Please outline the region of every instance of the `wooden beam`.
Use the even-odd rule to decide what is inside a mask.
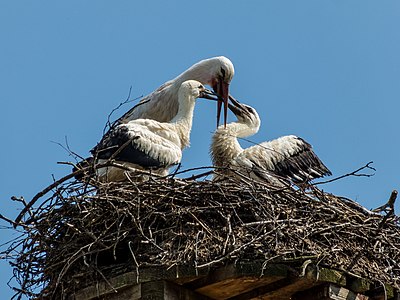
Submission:
[[[245,277],[228,279],[221,281],[196,289],[196,292],[206,295],[214,299],[229,299],[237,295],[242,294],[260,287],[272,284],[282,279],[282,277],[266,277],[262,278],[256,277]]]
[[[266,286],[274,282],[290,276],[297,276],[297,272],[293,269],[283,264],[272,264],[264,266],[263,262],[260,261],[232,264],[220,268],[210,272],[208,275],[186,284],[184,286],[199,293],[215,299],[227,299],[247,292],[263,286]]]
[[[189,290],[182,286],[175,284],[171,282],[165,282],[165,293],[168,294],[174,295],[175,298],[171,298],[171,300],[173,299],[186,300],[213,300],[205,295],[202,295],[194,291]]]
[[[76,300],[107,299],[127,299],[131,300],[146,299],[158,299],[168,300],[172,299],[191,300],[220,299],[242,300],[255,298],[260,299],[289,299],[294,295],[300,299],[307,299],[305,295],[314,297],[317,291],[332,298],[320,298],[323,299],[360,299],[381,300],[386,291],[387,299],[399,299],[398,292],[395,297],[393,288],[387,286],[385,291],[382,286],[372,287],[372,283],[366,280],[354,278],[336,270],[321,267],[315,264],[310,260],[304,261],[302,266],[298,265],[294,268],[285,264],[266,264],[261,260],[234,263],[215,269],[197,269],[192,266],[140,268],[138,274],[134,271],[117,276],[106,281],[95,282],[92,286],[79,291],[74,295]],[[347,298],[343,297],[347,293]]]
[[[366,300],[370,299],[369,297],[358,293],[355,293],[343,287],[338,286],[333,284],[325,284],[303,291],[297,293],[292,296],[292,300],[306,300],[310,299],[321,300]]]
[[[346,285],[346,277],[340,272],[324,268],[317,267],[316,265],[309,263],[310,264],[305,264],[300,275],[294,273],[279,281],[260,287],[258,287],[247,292],[228,299],[235,300],[240,300],[256,298],[259,299],[289,299],[296,292],[308,289],[321,284],[324,282],[331,282]]]
[[[244,300],[256,298],[259,299],[265,299],[261,296],[265,296],[271,294],[272,298],[270,299],[290,299],[290,296],[287,297],[285,293],[284,298],[281,298],[281,293],[276,293],[276,291],[280,291],[286,287],[290,286],[299,280],[293,277],[288,277],[276,281],[270,284],[260,287],[230,298],[224,298],[231,300]]]
[[[196,293],[174,283],[161,280],[144,282],[137,284],[135,283],[137,279],[131,272],[110,279],[108,283],[102,282],[84,289],[75,294],[74,300],[94,300],[98,299],[117,300],[143,300],[147,299],[156,300],[173,300],[177,299],[182,300],[211,300],[207,296]]]
[[[140,287],[136,282],[136,277],[130,272],[129,272],[110,279],[107,283],[103,281],[83,289],[78,292],[74,295],[76,300],[87,300],[98,299],[103,296],[107,295],[107,299],[113,300],[122,299],[128,299],[133,300],[140,299]],[[124,296],[128,294],[130,298],[120,298],[123,293]]]
[[[205,296],[189,290],[181,286],[175,284],[171,282],[163,281],[154,281],[141,284],[141,300],[212,300]]]
[[[285,264],[264,264],[264,261],[260,260],[252,261],[234,263],[212,270],[208,271],[207,275],[199,278],[185,285],[192,289],[196,289],[221,281],[234,278],[245,277],[277,277],[281,278],[289,276],[293,274],[297,273],[293,268]]]

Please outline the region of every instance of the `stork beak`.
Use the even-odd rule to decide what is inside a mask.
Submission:
[[[210,90],[206,89],[205,89],[200,92],[200,96],[198,97],[207,99],[217,101],[219,100],[219,96],[214,92]]]
[[[237,100],[230,95],[229,94],[229,99],[230,99],[232,104],[228,104],[229,108],[236,116],[241,115],[246,111],[245,106],[244,106]]]
[[[243,107],[243,106],[238,100],[233,97],[234,96],[229,95],[229,100],[231,100],[231,102],[235,105],[233,106],[239,107]],[[229,108],[233,107],[230,103],[229,105]]]
[[[222,79],[220,79],[213,88],[216,93],[222,98],[222,102],[218,100],[217,113],[217,128],[219,125],[222,107],[222,104],[224,104],[224,127],[226,127],[227,116],[228,108],[229,87],[229,83],[224,82]]]
[[[233,113],[238,117],[248,117],[249,113],[249,112],[246,106],[242,104],[232,96],[230,95],[229,94],[229,99],[231,102],[232,103],[228,103],[228,106],[232,113]],[[212,93],[213,96],[211,97],[203,97],[201,98],[206,98],[211,100],[218,101],[218,104],[223,103],[223,101],[222,97],[208,90],[207,91]],[[214,97],[217,96],[217,98]]]

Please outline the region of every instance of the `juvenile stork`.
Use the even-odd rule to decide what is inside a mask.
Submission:
[[[222,97],[223,102],[218,101],[217,120],[217,125],[219,122],[222,103],[224,103],[224,124],[226,124],[227,111],[228,107],[229,85],[234,75],[234,68],[232,62],[227,58],[223,56],[219,56],[203,60],[195,64],[175,78],[165,83],[148,95],[143,98],[137,105],[132,108],[116,121],[116,124],[126,123],[132,120],[139,119],[152,119],[161,122],[169,122],[174,118],[178,111],[178,90],[183,82],[189,80],[194,80],[198,81],[204,85],[208,85],[212,87],[215,92]]]
[[[301,138],[293,135],[284,136],[274,140],[265,142],[243,149],[238,142],[238,138],[244,138],[253,135],[258,132],[260,125],[260,119],[258,114],[255,109],[247,105],[242,104],[230,97],[232,104],[229,104],[229,109],[237,116],[237,121],[227,124],[225,128],[223,126],[219,126],[213,136],[210,152],[212,157],[213,165],[218,168],[214,177],[214,181],[225,176],[237,176],[238,173],[256,179],[276,183],[280,182],[280,179],[289,179],[296,183],[301,183],[327,175],[331,175],[331,173],[313,151],[311,145]]]
[[[216,100],[215,94],[204,87],[199,81],[189,80],[182,83],[177,93],[179,104],[177,114],[168,122],[161,122],[147,118],[143,118],[132,120],[126,123],[120,124],[111,129],[91,151],[95,164],[95,168],[100,180],[108,182],[115,181],[122,181],[127,179],[126,172],[126,168],[137,170],[141,173],[145,171],[163,176],[167,175],[170,167],[179,163],[182,157],[182,151],[189,143],[191,129],[196,98],[203,98]],[[111,161],[123,167],[103,166]],[[142,176],[138,176],[136,180],[142,179]]]

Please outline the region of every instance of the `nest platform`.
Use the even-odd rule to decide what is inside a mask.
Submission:
[[[76,181],[66,181],[53,187],[50,194],[37,208],[26,208],[26,216],[15,224],[23,234],[4,252],[13,257],[12,263],[19,285],[17,294],[41,299],[90,299],[86,295],[94,286],[106,293],[114,291],[112,283],[130,280],[132,284],[142,284],[147,281],[162,280],[195,291],[206,299],[250,299],[280,283],[282,287],[313,281],[302,289],[290,290],[284,296],[260,299],[289,299],[297,292],[316,285],[316,281],[333,282],[346,287],[359,279],[368,282],[368,292],[380,286],[391,287],[393,292],[400,288],[400,222],[396,214],[372,212],[352,200],[327,193],[312,185],[306,188],[278,187],[249,181],[235,182],[165,178],[136,183],[96,183],[91,185]],[[217,294],[226,283],[231,281],[230,294]],[[243,278],[250,280],[254,285],[244,283]],[[231,288],[235,280],[239,288]]]

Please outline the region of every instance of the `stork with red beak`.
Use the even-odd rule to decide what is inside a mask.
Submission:
[[[222,102],[218,101],[217,112],[217,126],[219,123],[222,107],[224,104],[224,124],[226,124],[228,105],[229,89],[229,85],[234,75],[234,68],[232,62],[227,58],[223,56],[219,56],[203,60],[195,64],[172,80],[168,81],[151,93],[143,98],[138,104],[131,109],[115,122],[115,125],[123,124],[136,119],[152,119],[161,122],[169,122],[174,118],[178,111],[178,91],[182,83],[188,80],[195,80],[205,85],[211,86],[216,93],[222,98]]]
[[[178,111],[174,118],[168,122],[160,122],[155,120],[142,118],[133,120],[116,126],[111,129],[107,133],[92,151],[93,157],[86,160],[78,164],[74,171],[92,165],[96,171],[99,180],[107,182],[120,181],[124,181],[129,178],[140,181],[152,174],[163,176],[167,175],[171,166],[178,164],[181,160],[183,150],[189,143],[195,104],[197,98],[202,98],[214,100],[218,99],[216,94],[211,91],[206,89],[199,81],[189,80],[182,83],[178,93]],[[82,177],[95,175],[90,173],[88,174],[81,174],[76,177],[80,181]],[[113,162],[118,164],[119,166],[112,165],[106,166],[108,162]],[[132,171],[127,172],[126,168]],[[143,171],[148,175],[143,175]]]

